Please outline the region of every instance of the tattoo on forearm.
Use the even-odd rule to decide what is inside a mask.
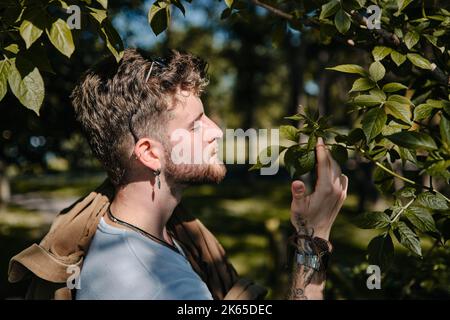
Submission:
[[[296,300],[307,300],[308,298],[305,294],[306,288],[310,283],[316,271],[312,268],[297,263],[296,258],[294,260],[291,277],[291,287],[288,298]],[[308,236],[304,238],[299,238],[296,244],[297,248],[297,251],[302,252],[309,254],[313,254],[314,252],[312,246],[311,240],[314,232],[313,228],[307,228],[306,223],[303,219],[298,219],[297,224],[298,233],[304,235]]]
[[[293,298],[296,300],[308,300],[307,296],[304,295],[304,290],[302,289],[298,289],[298,288],[293,290]]]
[[[294,263],[294,267],[292,271],[292,282],[290,295],[289,299],[300,300],[306,300],[308,299],[305,293],[306,288],[310,283],[315,271],[315,270],[306,266]]]

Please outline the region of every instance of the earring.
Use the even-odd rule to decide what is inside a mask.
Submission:
[[[158,168],[154,173],[156,177],[156,182],[159,190],[161,187],[160,174],[161,172]]]

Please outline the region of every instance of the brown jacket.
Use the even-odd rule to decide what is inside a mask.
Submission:
[[[101,186],[60,213],[54,221],[48,233],[39,244],[34,244],[12,258],[9,267],[9,281],[13,283],[25,279],[32,278],[27,294],[26,299],[74,299],[72,292],[66,285],[66,280],[71,274],[67,272],[67,268],[72,265],[82,266],[83,260],[100,219],[104,215],[109,204],[114,195],[114,188],[107,179]],[[246,279],[239,278],[236,271],[228,261],[223,248],[209,230],[197,219],[185,212],[182,206],[177,206],[168,224],[168,228],[183,248],[193,268],[207,285],[214,299],[263,299],[268,290]]]

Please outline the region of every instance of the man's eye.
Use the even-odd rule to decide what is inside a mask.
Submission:
[[[192,131],[194,131],[194,132],[199,130],[202,126],[201,122],[198,122],[193,126]]]

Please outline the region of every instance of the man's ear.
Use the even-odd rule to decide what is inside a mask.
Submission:
[[[134,151],[134,156],[140,163],[154,171],[161,170],[162,165],[163,153],[163,148],[160,142],[147,138],[142,138],[135,144]]]

